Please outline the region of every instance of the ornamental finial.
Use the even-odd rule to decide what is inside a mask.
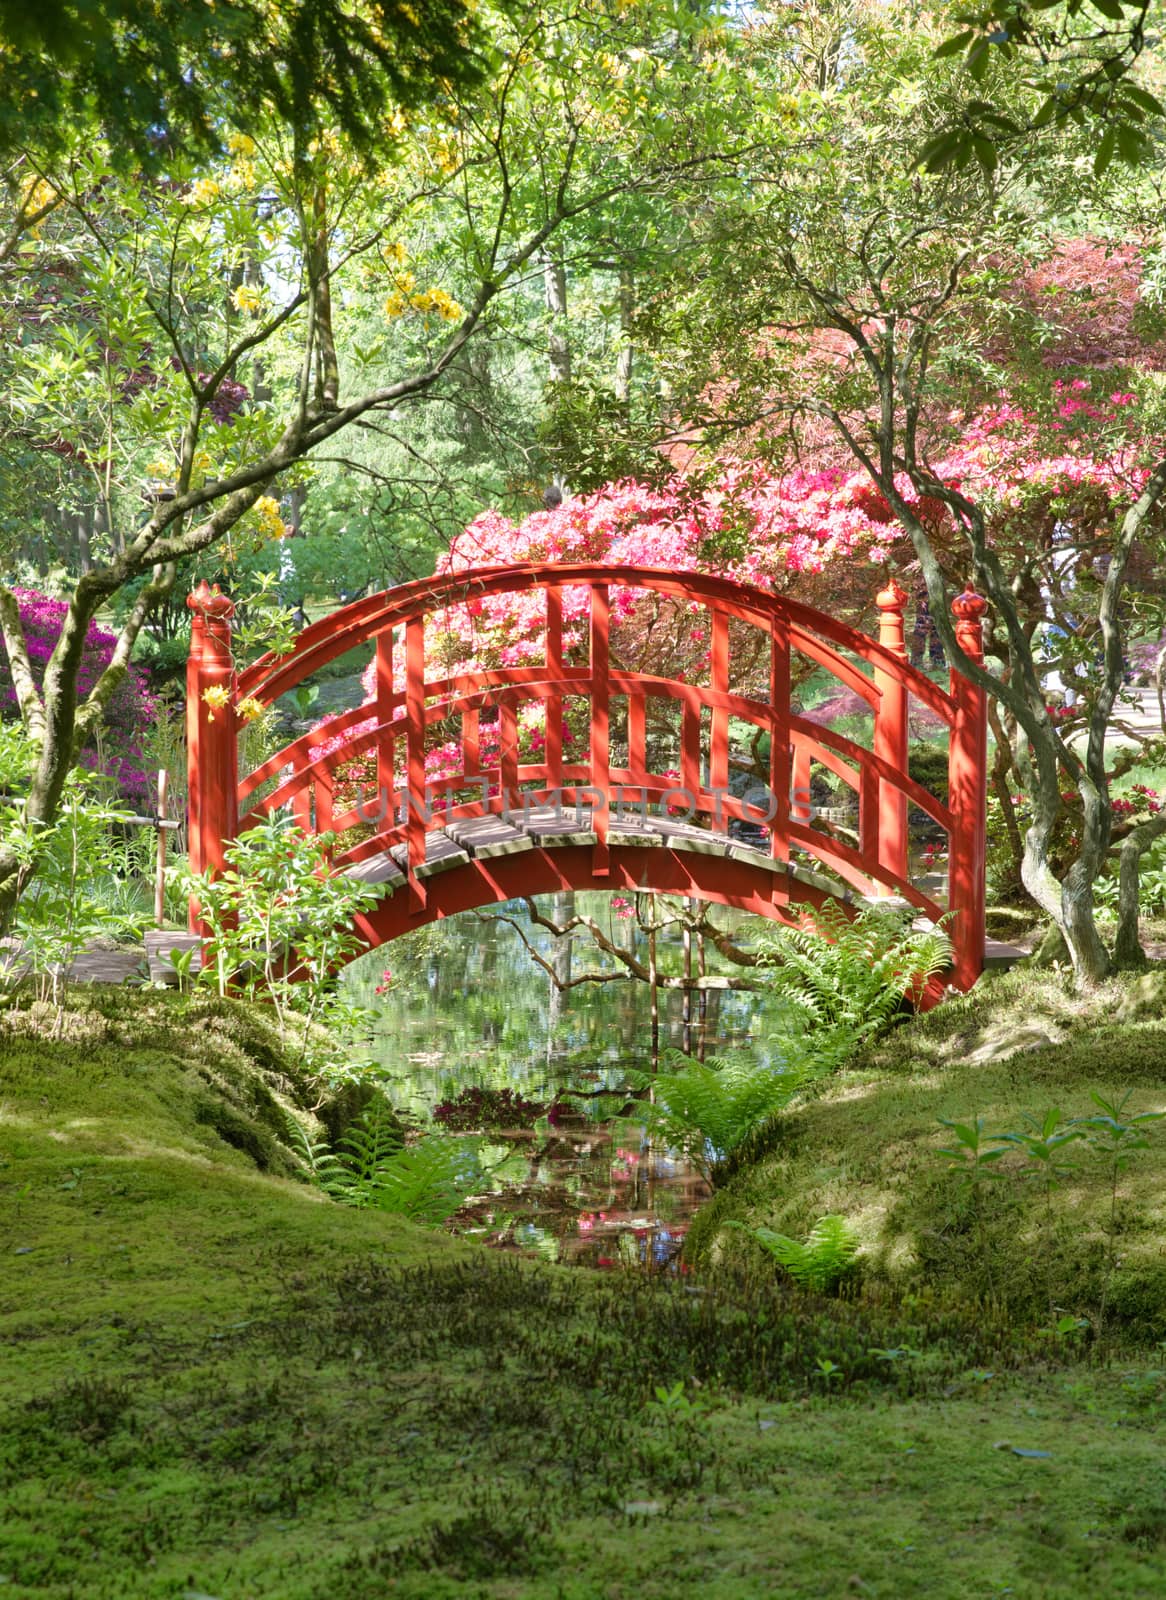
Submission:
[[[876,594],[875,599],[876,606],[882,611],[902,611],[908,598],[907,592],[901,587],[893,575],[889,579],[887,585]]]
[[[217,584],[211,586],[204,578],[187,597],[186,604],[190,611],[200,613],[208,619],[231,619],[235,613],[235,606],[230,597],[222,593]]]
[[[988,603],[985,597],[981,596],[969,583],[962,594],[957,595],[952,601],[952,611],[958,620],[978,622],[987,610]]]

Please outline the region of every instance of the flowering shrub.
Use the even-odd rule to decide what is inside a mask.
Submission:
[[[97,746],[82,751],[81,765],[89,770],[101,772],[112,778],[121,794],[134,805],[144,803],[148,790],[148,779],[142,768],[141,734],[155,716],[156,701],[147,688],[144,674],[131,667],[110,702]],[[15,589],[34,677],[39,685],[60,633],[68,605],[32,590]],[[112,657],[117,637],[91,623],[87,633],[77,688],[79,700],[88,694]],[[18,702],[5,648],[0,640],[0,717],[10,720],[18,713]]]
[[[901,531],[888,503],[861,470],[834,464],[776,474],[759,462],[723,460],[706,477],[677,475],[660,486],[621,481],[515,521],[494,510],[485,511],[456,537],[437,567],[449,575],[484,566],[548,562],[589,562],[687,572],[713,572],[796,597],[838,615],[861,613],[878,581],[870,567],[906,562]],[[1070,552],[1078,540],[1101,537],[1145,482],[1136,395],[1100,380],[1056,378],[1024,406],[1006,398],[948,418],[952,442],[934,467],[940,480],[974,498],[987,512],[995,546],[1030,550],[1035,537]],[[451,675],[539,664],[545,659],[545,602],[541,591],[473,597],[426,619],[426,660]],[[712,649],[704,607],[615,584],[610,589],[612,657],[649,673],[689,682],[707,681]],[[590,604],[586,587],[563,590],[563,657],[569,666],[587,661]],[[768,656],[737,629],[731,658],[734,690],[767,692]],[[955,532],[941,500],[920,495],[904,475],[894,487],[943,548]],[[519,711],[520,760],[536,760],[545,744],[544,709],[526,704]],[[455,742],[427,751],[427,780],[437,784],[461,768],[461,747]],[[585,735],[582,705],[567,698],[565,741]],[[483,767],[496,758],[498,726],[482,722]],[[349,777],[362,784],[372,781],[372,758],[355,763]],[[1093,648],[1085,636],[1062,641],[1067,657]],[[369,705],[375,694],[373,665],[363,680]],[[403,651],[397,650],[395,688],[403,689]],[[322,751],[339,749],[350,735],[340,735]],[[373,728],[372,713],[352,734]]]
[[[496,1089],[468,1086],[454,1099],[441,1102],[434,1108],[433,1119],[449,1131],[462,1132],[488,1128],[502,1129],[529,1126],[545,1113],[546,1107],[541,1103],[528,1100],[509,1088]]]

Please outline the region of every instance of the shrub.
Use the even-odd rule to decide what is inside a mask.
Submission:
[[[509,1088],[496,1089],[473,1086],[465,1089],[454,1099],[441,1102],[433,1109],[434,1120],[453,1133],[486,1128],[502,1129],[530,1126],[548,1110],[543,1103],[527,1100]]]
[[[97,742],[81,752],[81,765],[112,777],[122,795],[135,806],[144,803],[148,790],[148,778],[142,767],[142,737],[154,714],[154,700],[146,685],[145,675],[132,666],[112,697]],[[58,640],[68,605],[33,590],[15,589],[33,674],[38,684],[42,683],[45,668]],[[87,695],[108,665],[116,644],[116,636],[91,623],[87,633],[77,688],[79,699]],[[5,647],[0,639],[0,717],[12,721],[18,713],[18,702]]]

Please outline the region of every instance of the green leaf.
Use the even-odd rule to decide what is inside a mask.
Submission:
[[[990,138],[982,135],[973,136],[972,147],[976,159],[986,175],[992,175],[997,169],[999,157],[994,141]]]
[[[1123,99],[1130,101],[1152,116],[1160,118],[1166,117],[1166,108],[1158,98],[1148,91],[1127,81],[1123,83],[1121,93]]]
[[[967,69],[974,80],[978,82],[982,80],[986,74],[990,59],[990,47],[986,40],[982,40],[971,49],[967,61]]]
[[[1151,144],[1141,132],[1129,123],[1123,123],[1116,126],[1116,142],[1118,155],[1124,164],[1133,167],[1142,164],[1148,157],[1152,148]]]
[[[1116,144],[1116,133],[1112,127],[1107,129],[1100,142],[1093,164],[1093,174],[1095,178],[1101,177],[1111,164],[1114,155]]]
[[[1102,15],[1112,21],[1120,22],[1124,21],[1124,11],[1121,0],[1089,0],[1089,4]]]
[[[976,36],[973,30],[969,29],[951,37],[939,45],[933,52],[933,58],[937,59],[954,56],[962,53]]]

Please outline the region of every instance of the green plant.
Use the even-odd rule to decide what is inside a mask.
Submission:
[[[995,1165],[1006,1153],[1007,1147],[985,1131],[983,1117],[977,1116],[971,1123],[963,1123],[944,1118],[939,1119],[942,1125],[955,1133],[956,1145],[941,1148],[937,1153],[948,1165],[969,1202],[978,1253],[983,1262],[990,1293],[992,1289],[991,1253],[987,1246],[985,1235],[984,1191],[987,1184],[1002,1177]]]
[[[650,1134],[681,1153],[711,1181],[716,1183],[722,1164],[757,1125],[785,1108],[806,1077],[800,1069],[762,1065],[742,1051],[701,1063],[672,1050],[664,1058],[673,1068],[653,1075],[629,1074],[629,1082],[652,1089],[652,1100],[636,1109],[640,1120],[645,1120]]]
[[[13,930],[17,941],[15,956],[0,966],[0,978],[9,982],[28,975],[36,982],[42,999],[50,999],[60,1012],[73,961],[99,938],[137,939],[148,915],[133,881],[132,847],[121,834],[130,814],[109,798],[109,782],[76,768],[68,777],[55,821],[47,826],[27,823],[17,804],[0,805],[0,826],[8,851],[22,863],[26,882],[17,904]],[[6,738],[4,758],[8,773],[19,778],[25,756],[23,735]]]
[[[1130,1116],[1125,1112],[1131,1096],[1130,1090],[1119,1099],[1109,1099],[1094,1089],[1089,1096],[1098,1110],[1097,1114],[1080,1121],[1090,1152],[1107,1169],[1109,1180],[1109,1213],[1106,1227],[1107,1249],[1107,1267],[1098,1319],[1099,1328],[1103,1328],[1109,1291],[1118,1262],[1117,1240],[1120,1229],[1118,1214],[1118,1185],[1121,1174],[1127,1169],[1135,1154],[1149,1147],[1148,1125],[1162,1119],[1163,1112],[1145,1112]]]
[[[221,875],[182,873],[183,890],[198,900],[201,916],[210,929],[206,964],[195,970],[195,981],[215,985],[221,995],[233,992],[271,1002],[283,1037],[290,1037],[293,1018],[299,1018],[301,1047],[308,1049],[310,1022],[333,1023],[335,1033],[346,1031],[337,1025],[358,1020],[356,1010],[335,995],[334,974],[361,945],[352,925],[355,915],[376,903],[377,889],[331,871],[325,842],[308,837],[289,817],[273,816],[257,823],[226,849],[227,870]]]
[[[827,1215],[815,1222],[805,1241],[801,1242],[766,1227],[758,1227],[751,1230],[752,1237],[777,1260],[799,1286],[821,1293],[833,1292],[853,1269],[859,1241],[853,1227],[840,1215]]]
[[[786,1015],[784,1031],[799,1041],[799,1053],[807,1052],[817,1073],[833,1071],[861,1044],[884,1029],[905,1001],[917,998],[930,978],[951,964],[951,942],[940,928],[921,932],[911,926],[915,912],[909,908],[873,906],[850,918],[841,907],[829,904],[804,915],[797,926],[770,924],[760,937],[758,957],[770,987],[782,1002]]]
[[[289,1140],[313,1181],[333,1199],[348,1206],[377,1209],[433,1224],[441,1223],[456,1209],[468,1187],[478,1176],[481,1169],[473,1142],[430,1136],[406,1146],[401,1126],[386,1105],[374,1104],[345,1132],[334,1152],[322,1141],[313,1140],[298,1122],[288,1119]]]

